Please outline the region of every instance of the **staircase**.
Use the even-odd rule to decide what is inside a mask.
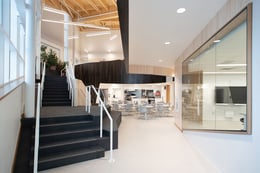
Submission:
[[[43,94],[42,106],[71,106],[71,99],[69,98],[68,83],[67,85],[66,76],[62,77],[58,75],[46,75],[45,78]]]
[[[39,159],[38,166],[39,171],[66,165],[88,160],[104,157],[104,152],[109,149],[109,137],[99,138],[99,120],[95,120],[93,116],[87,115],[77,115],[75,116],[51,117],[41,118],[40,133]]]

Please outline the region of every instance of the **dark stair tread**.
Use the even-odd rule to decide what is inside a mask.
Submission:
[[[87,149],[81,149],[69,151],[55,154],[55,155],[48,156],[42,157],[39,158],[39,163],[48,162],[62,159],[67,158],[78,156],[94,153],[99,152],[103,152],[105,151],[104,148],[100,147],[90,147]]]
[[[59,135],[63,135],[67,134],[70,135],[68,134],[79,133],[90,132],[95,131],[99,131],[99,128],[94,128],[96,127],[92,128],[86,127],[86,129],[77,130],[79,129],[73,130],[71,129],[65,130],[61,132],[53,132],[42,134],[41,133],[40,137],[47,137]]]
[[[55,123],[45,124],[41,124],[40,127],[53,127],[61,125],[70,125],[79,124],[90,123],[88,124],[93,123],[95,122],[90,120],[82,121],[83,120],[79,121],[67,122]]]
[[[87,137],[75,139],[71,139],[64,141],[59,141],[40,145],[39,149],[43,149],[47,148],[56,147],[68,145],[72,144],[76,144],[86,142],[92,142],[100,140],[105,140],[110,138],[108,137],[104,137],[100,138],[99,136],[95,137]]]
[[[40,118],[41,125],[46,124],[54,124],[66,122],[70,122],[87,121],[93,121],[93,116],[89,115],[85,112],[82,112],[82,114],[78,114],[78,115],[72,113],[68,113],[71,115],[67,116],[69,115],[57,115],[44,117],[44,116]],[[58,107],[57,109],[59,109]],[[64,114],[66,114],[65,112]]]

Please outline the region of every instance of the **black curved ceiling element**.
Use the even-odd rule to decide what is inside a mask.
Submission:
[[[108,61],[93,63],[89,63],[78,65],[75,66],[75,77],[83,81],[85,85],[94,85],[98,87],[100,83],[113,83],[132,84],[153,83],[159,83],[166,82],[166,77],[164,76],[155,75],[141,74],[130,74],[126,72],[125,63],[124,61],[120,60],[117,60],[113,61]]]

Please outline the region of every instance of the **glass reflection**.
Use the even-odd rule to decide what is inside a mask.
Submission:
[[[182,71],[183,71],[182,82],[183,86],[182,93],[182,107],[183,127],[184,129],[207,130],[212,130],[243,131],[247,130],[246,124],[247,116],[247,44],[247,13],[244,11],[206,43],[197,51],[193,55],[183,62]]]

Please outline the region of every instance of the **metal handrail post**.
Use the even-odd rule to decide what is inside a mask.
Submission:
[[[100,138],[104,137],[103,136],[103,107],[104,106],[100,105]]]
[[[100,113],[100,118],[103,119],[103,109],[104,109],[110,121],[110,155],[109,162],[114,162],[113,155],[113,120],[104,103],[101,98],[98,94],[98,93],[93,85],[89,86],[91,87],[97,96],[97,97],[101,104],[102,109],[102,113]],[[103,132],[103,129],[99,129],[102,130]],[[102,122],[101,124],[103,124]],[[101,123],[101,120],[100,121]]]
[[[37,90],[37,102],[36,113],[36,117],[35,134],[35,138],[34,155],[34,161],[33,172],[36,173],[38,172],[38,156],[39,142],[40,124],[40,90],[41,86],[39,82],[37,86],[38,87]]]

